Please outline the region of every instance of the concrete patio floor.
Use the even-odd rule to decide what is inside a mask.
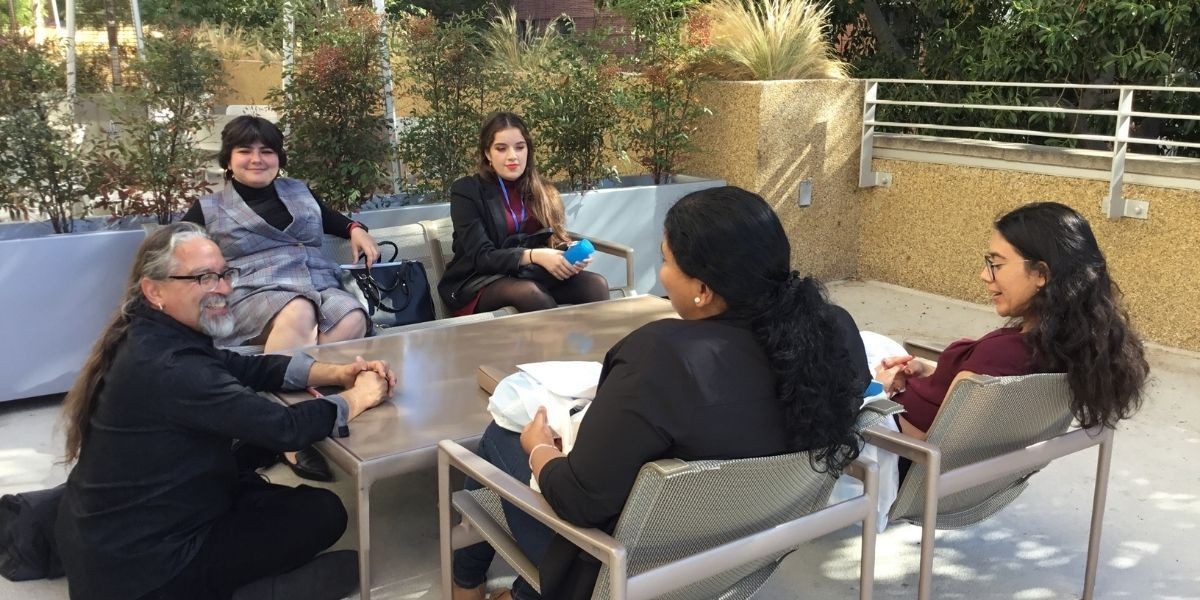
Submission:
[[[1164,600],[1200,599],[1200,553],[1194,540],[1200,533],[1200,468],[1187,466],[1200,450],[1200,355],[1153,346],[1148,351],[1153,373],[1143,410],[1117,431],[1097,584],[1097,598],[1159,599]],[[966,530],[938,532],[934,587],[936,598],[1043,600],[1080,597],[1096,452],[1092,450],[1054,463],[1032,479],[1030,489],[997,516]],[[376,484],[372,497],[375,586],[373,597],[392,599],[439,599],[435,476],[432,470]],[[874,282],[847,281],[830,285],[832,297],[855,317],[860,327],[901,339],[913,337],[941,340],[978,336],[1001,323],[990,308]],[[61,433],[55,429],[60,396],[0,403],[0,494],[43,488],[65,481],[66,471],[54,462],[61,454]],[[792,554],[755,598],[763,600],[857,598],[858,532],[847,530],[824,537]],[[916,594],[919,528],[895,523],[877,539],[876,598],[913,598]],[[17,583],[0,579],[0,599],[67,599],[65,579]],[[299,480],[278,465],[266,473],[273,481],[290,484]],[[347,499],[353,497],[349,478],[342,474],[330,487]],[[349,548],[355,538],[352,528],[337,546]]]

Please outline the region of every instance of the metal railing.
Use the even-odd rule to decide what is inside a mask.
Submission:
[[[927,130],[962,132],[1108,143],[1111,154],[1108,195],[1103,201],[1104,212],[1110,218],[1129,217],[1145,219],[1148,214],[1148,203],[1123,198],[1122,193],[1130,144],[1145,144],[1160,147],[1200,149],[1200,143],[1166,139],[1150,139],[1131,135],[1133,118],[1149,118],[1200,121],[1200,115],[1134,111],[1135,92],[1200,94],[1200,88],[1129,85],[1086,85],[1051,83],[1025,83],[890,79],[865,80],[859,187],[886,186],[891,184],[891,174],[872,171],[877,129],[898,129],[904,132]],[[1038,89],[1089,90],[1116,92],[1116,106],[1110,109],[1085,109],[1050,106],[1006,105],[883,99],[879,95],[880,85],[907,84],[927,86],[993,87],[1013,87]],[[1070,133],[1024,129],[877,120],[879,106],[905,106],[932,109],[953,109],[977,111],[1011,111],[1021,113],[1045,113],[1069,115],[1115,117],[1115,128],[1112,134]]]

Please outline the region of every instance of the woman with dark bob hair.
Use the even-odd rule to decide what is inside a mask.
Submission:
[[[370,323],[361,302],[340,287],[337,265],[320,252],[324,233],[348,239],[355,256],[364,256],[369,265],[378,259],[379,249],[364,226],[327,207],[302,181],[278,176],[287,163],[283,134],[273,123],[260,117],[245,115],[232,119],[222,131],[218,164],[225,170],[226,188],[196,201],[181,219],[204,226],[221,250],[230,267],[240,268],[241,275],[228,300],[236,324],[232,333],[216,340],[218,346],[262,344],[266,353],[363,337]],[[325,481],[333,478],[327,464],[317,452],[305,449],[296,456],[287,452],[284,461],[301,477]]]
[[[904,355],[884,358],[875,375],[907,410],[901,417],[902,432],[923,439],[948,392],[958,379],[974,374],[1004,376],[1046,372],[1066,373],[1072,393],[1071,410],[1081,427],[1110,426],[1132,415],[1141,406],[1141,391],[1149,372],[1140,339],[1132,329],[1121,306],[1119,289],[1110,277],[1105,259],[1087,221],[1073,209],[1055,202],[1037,202],[1022,206],[997,219],[980,274],[999,316],[1009,318],[1009,324],[976,340],[960,340],[947,347],[936,364]]]
[[[691,192],[670,209],[665,219],[660,278],[680,319],[665,319],[640,327],[615,345],[606,355],[596,395],[581,425],[573,448],[567,456],[556,447],[542,407],[520,435],[491,423],[478,446],[480,455],[523,482],[534,476],[547,502],[568,522],[612,532],[642,465],[664,457],[688,460],[748,458],[811,450],[820,468],[836,474],[857,455],[859,438],[853,427],[869,377],[864,351],[854,321],[846,311],[828,302],[821,284],[790,269],[790,244],[777,216],[761,197],[734,186]],[[525,554],[539,565],[543,597],[559,600],[590,597],[600,566],[521,511],[505,506],[507,522]],[[453,566],[455,599],[482,598],[485,575],[495,551],[485,543],[456,551]],[[539,597],[529,584],[518,579],[511,594],[521,600]]]
[[[559,303],[578,304],[603,300],[609,298],[608,283],[602,275],[586,271],[590,259],[573,264],[565,260],[563,250],[570,241],[565,228],[565,212],[559,193],[552,184],[541,176],[536,166],[534,141],[522,119],[513,113],[497,112],[489,116],[481,128],[477,156],[477,173],[456,180],[451,189],[451,216],[453,223],[453,256],[438,286],[438,291],[446,305],[457,315],[487,312],[508,306],[524,312],[555,308]]]

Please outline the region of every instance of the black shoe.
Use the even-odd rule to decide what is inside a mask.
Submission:
[[[340,600],[355,592],[358,587],[358,556],[355,550],[342,550],[319,555],[304,565],[290,572],[257,580],[236,590],[232,596],[232,600]]]
[[[314,448],[309,447],[296,452],[296,463],[289,462],[285,455],[280,454],[280,460],[285,464],[297,475],[302,478],[315,481],[328,482],[333,480],[333,474],[325,458]]]

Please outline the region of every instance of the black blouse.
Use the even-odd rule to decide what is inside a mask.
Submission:
[[[727,459],[767,456],[801,450],[789,448],[782,409],[776,397],[774,376],[764,351],[745,323],[720,317],[690,321],[668,319],[647,324],[617,343],[606,355],[597,394],[583,422],[570,455],[550,461],[543,468],[538,481],[544,497],[560,517],[575,524],[612,532],[642,465],[666,457],[686,460]],[[590,598],[600,564],[560,536],[553,541],[540,566],[543,598]],[[860,366],[863,389],[869,380],[865,351],[855,323],[846,311],[835,306],[830,317],[836,319],[851,361]]]

